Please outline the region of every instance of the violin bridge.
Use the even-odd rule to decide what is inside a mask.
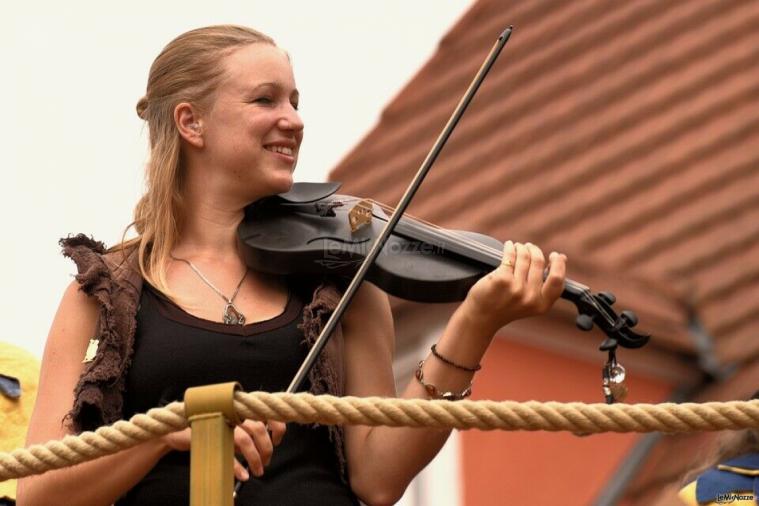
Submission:
[[[364,198],[351,208],[348,214],[350,228],[352,233],[356,232],[366,225],[371,223],[372,215],[372,205],[370,201]]]

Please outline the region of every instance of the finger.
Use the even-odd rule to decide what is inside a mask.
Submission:
[[[524,244],[516,243],[515,245],[516,257],[514,271],[514,278],[517,283],[517,286],[523,286],[526,282],[531,260],[529,250]]]
[[[541,291],[544,300],[551,304],[560,296],[564,288],[564,283],[566,272],[566,256],[553,251],[549,256],[549,270]]]
[[[264,462],[258,448],[253,436],[240,426],[235,428],[234,435],[235,445],[240,454],[241,453],[248,463],[250,471],[256,476],[262,476],[264,471]]]
[[[509,274],[513,274],[515,265],[516,257],[516,251],[515,246],[513,242],[509,240],[504,243],[501,263],[500,266],[501,269]]]
[[[183,451],[187,451],[190,449],[191,439],[191,428],[186,428],[186,429],[168,434],[163,437],[164,442],[173,450]]]
[[[273,451],[273,442],[267,428],[266,423],[250,420],[246,420],[242,425],[243,429],[251,435],[264,465],[269,465]]]
[[[284,422],[274,421],[269,421],[265,424],[268,426],[270,437],[274,446],[276,446],[280,444],[285,434],[286,430],[286,425]]]
[[[246,481],[249,479],[249,475],[248,471],[244,468],[236,458],[233,458],[234,464],[234,472],[235,476],[238,481]]]
[[[530,265],[527,277],[527,285],[531,291],[534,291],[535,295],[539,295],[541,289],[543,284],[545,264],[545,258],[541,249],[531,243],[527,243],[526,246],[530,254]]]

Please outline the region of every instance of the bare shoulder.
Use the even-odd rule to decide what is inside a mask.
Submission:
[[[85,350],[90,338],[94,338],[98,316],[98,306],[95,298],[87,294],[80,289],[80,284],[76,281],[72,281],[66,288],[56,313],[48,335],[45,352],[46,355],[49,349],[66,353],[77,354],[79,349]]]
[[[73,391],[84,366],[83,361],[89,340],[95,336],[98,316],[98,307],[94,299],[81,291],[79,283],[74,281],[66,288],[48,334],[40,370],[40,378],[36,403],[30,422],[27,443],[36,443],[62,436],[65,432],[61,422],[73,405]]]
[[[65,322],[92,325],[94,331],[94,327],[98,314],[98,308],[97,303],[93,297],[81,290],[81,285],[75,279],[67,286],[55,317],[53,326],[61,320],[61,323]]]

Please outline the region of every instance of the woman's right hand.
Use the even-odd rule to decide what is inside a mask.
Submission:
[[[264,472],[264,467],[270,463],[274,447],[280,444],[286,430],[285,423],[276,421],[262,422],[250,420],[246,420],[241,424],[235,427],[234,434],[235,454],[241,455],[247,460],[249,468],[255,476],[262,476]],[[170,450],[183,451],[189,451],[191,440],[191,428],[175,432],[163,436],[163,440]],[[249,474],[235,457],[234,462],[234,471],[236,479],[240,481],[245,481],[249,480]]]

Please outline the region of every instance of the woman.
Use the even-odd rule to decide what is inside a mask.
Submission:
[[[246,204],[290,189],[304,127],[297,111],[299,98],[288,56],[269,37],[242,26],[214,26],[191,31],[169,43],[152,65],[145,97],[137,104],[138,114],[148,122],[151,148],[147,191],[135,209],[136,238],[105,253],[101,245],[82,236],[63,240],[64,252],[78,264],[79,274],[65,293],[48,338],[42,368],[38,400],[27,437],[30,444],[55,438],[177,399],[188,386],[238,379],[246,390],[284,390],[307,350],[301,341],[311,341],[338,297],[333,283],[283,279],[247,270],[236,234]],[[368,504],[392,504],[400,498],[411,479],[436,455],[450,430],[349,426],[343,429],[270,423],[270,433],[261,422],[247,421],[235,429],[236,452],[248,461],[254,480],[236,462],[235,477],[246,481],[236,504],[357,504],[357,497]],[[418,376],[402,395],[407,398],[431,398],[450,392],[462,398],[496,330],[510,321],[548,311],[563,289],[565,256],[553,253],[547,263],[537,246],[507,242],[502,265],[477,283],[453,316]],[[22,480],[19,493],[25,505],[50,504],[66,496],[66,504],[187,504],[189,429],[83,465]],[[396,396],[391,366],[394,340],[392,319],[386,295],[365,282],[343,319],[341,334],[335,337],[305,386],[313,392],[366,396]]]

